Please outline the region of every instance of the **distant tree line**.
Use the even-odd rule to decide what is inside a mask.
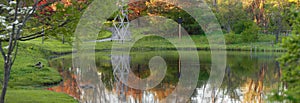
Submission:
[[[224,33],[229,33],[240,34],[246,38],[250,38],[252,42],[257,38],[258,34],[266,34],[275,35],[276,39],[275,38],[274,42],[280,42],[280,35],[290,35],[293,28],[292,22],[293,18],[292,8],[299,5],[299,0],[205,0],[211,8],[215,14],[222,28]],[[196,21],[187,13],[179,7],[176,6],[169,3],[158,0],[147,0],[143,1],[134,2],[128,5],[129,11],[129,20],[133,20],[139,17],[146,16],[163,16],[171,19],[175,21],[180,17],[184,18],[183,26],[189,34],[194,35],[204,35],[203,31]],[[108,19],[113,21],[113,16]]]

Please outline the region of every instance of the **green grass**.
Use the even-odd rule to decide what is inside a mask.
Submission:
[[[272,35],[260,35],[258,41],[256,42],[242,43],[226,44],[226,48],[222,47],[219,47],[224,50],[237,51],[251,51],[249,50],[256,51],[267,51],[267,52],[271,51],[273,52],[284,51],[284,49],[278,44],[271,44],[273,37]],[[182,42],[176,37],[172,37],[168,39],[172,40],[176,43],[172,44],[167,40],[160,37],[154,36],[147,36],[137,41],[132,48],[134,50],[140,49],[147,50],[155,50],[159,49],[164,50],[176,50],[176,48],[173,44],[179,45],[178,48],[187,48],[191,47],[191,44],[182,45]],[[62,44],[62,43],[55,40],[48,39],[43,43],[45,44],[41,44],[41,40],[40,38],[29,41],[21,43],[26,44],[38,47],[46,51],[59,53],[62,52],[71,52],[73,47],[69,44],[68,43]],[[191,35],[190,37],[194,42],[198,50],[210,50],[210,46],[209,44],[206,36],[198,35]],[[102,51],[105,50],[110,50],[113,44],[113,42],[108,41],[106,42],[97,42],[94,49]],[[220,37],[212,41],[216,42],[220,41]],[[188,37],[184,36],[182,38],[183,40],[187,38]],[[110,34],[106,32],[103,34],[109,34],[108,36],[112,34]],[[101,35],[104,36],[106,35]]]
[[[11,75],[9,83],[9,87],[12,88],[17,88],[22,87],[20,88],[29,87],[40,87],[46,85],[59,83],[62,79],[58,71],[54,68],[49,67],[48,62],[46,58],[46,54],[37,47],[35,47],[21,43],[19,46],[18,54],[15,62],[13,66],[11,71]],[[0,69],[0,78],[3,78],[3,63],[3,59],[0,59],[0,66],[2,69]],[[34,66],[37,62],[43,62],[41,63],[45,66],[41,68],[41,69]]]
[[[67,95],[66,94],[49,91],[43,90],[13,90],[9,89],[7,93],[6,100],[5,98],[6,103],[78,103],[78,101],[71,97]]]
[[[60,41],[49,39],[45,40],[44,44],[42,44],[42,39],[40,38],[36,38],[38,39],[34,39],[29,41],[25,41],[21,42],[21,44],[26,45],[32,48],[36,48],[41,50],[42,51],[47,52],[45,51],[56,52],[63,52],[72,51],[72,47],[71,44],[66,43],[64,44],[63,45],[61,41]]]
[[[171,43],[167,40],[160,37],[147,36],[147,37],[141,39],[137,41],[131,49],[134,50],[138,49],[149,50],[155,50],[159,49],[164,50],[176,50],[176,48],[174,45],[180,45],[177,47],[182,49],[192,47],[191,44],[182,45],[183,43],[176,37],[171,38],[169,39],[175,41],[175,43],[173,44]],[[251,51],[249,50],[256,51],[276,52],[283,51],[285,50],[278,44],[273,44],[269,41],[266,41],[269,39],[264,39],[266,40],[259,41],[259,42],[231,44],[226,44],[226,48],[222,47],[218,47],[222,50],[237,51]],[[198,50],[210,50],[210,46],[206,37],[205,36],[195,35],[190,35],[191,39],[193,40],[195,45]],[[107,50],[111,49],[112,43],[113,42],[107,41],[109,42],[105,42],[97,43],[96,48],[96,49],[101,50]],[[218,40],[214,40],[214,42],[218,42]],[[184,39],[188,37],[186,37],[181,38]],[[127,46],[122,46],[125,47]]]
[[[66,94],[52,92],[45,89],[50,86],[56,85],[62,81],[62,78],[56,68],[49,67],[47,58],[51,53],[50,49],[46,49],[37,39],[32,41],[20,42],[19,47],[18,54],[15,62],[12,68],[9,82],[8,87],[7,95],[6,99],[7,103],[73,103],[77,101],[72,98]],[[0,77],[3,81],[3,60],[1,57],[0,62]],[[51,41],[53,42],[45,42],[46,45],[51,46],[55,46],[55,44],[60,44],[56,41],[57,42]],[[38,62],[42,62],[43,66],[44,65],[41,69],[33,66]],[[69,46],[61,45],[61,46],[70,48]],[[57,50],[56,48],[52,50]],[[66,48],[65,50],[69,51]],[[0,87],[2,87],[1,85],[0,83]]]

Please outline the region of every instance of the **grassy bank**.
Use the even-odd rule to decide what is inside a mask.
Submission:
[[[15,62],[12,68],[11,73],[6,99],[6,103],[76,103],[77,101],[72,97],[62,93],[58,93],[46,90],[48,87],[59,84],[62,80],[60,75],[56,68],[49,67],[47,57],[52,53],[49,51],[39,44],[34,42],[29,41],[27,42],[20,42],[19,47],[18,54]],[[0,77],[3,81],[3,59],[0,59],[0,67],[2,67],[0,70]],[[44,66],[41,68],[35,67],[35,63],[41,62]]]
[[[270,36],[262,36],[263,38],[259,38],[258,42],[237,43],[231,44],[226,44],[226,49],[224,46],[220,47],[218,48],[222,50],[235,51],[247,51],[268,52],[281,52],[285,51],[279,44],[275,44],[271,41],[273,36],[269,35]],[[175,50],[177,49],[174,45],[179,45],[178,49],[185,49],[191,47],[191,44],[182,45],[182,43],[177,37],[173,37],[169,39],[175,41],[175,43],[173,44],[171,43],[167,40],[163,38],[154,36],[148,36],[146,37],[141,39],[134,43],[132,50],[136,50],[140,49],[147,50]],[[41,39],[36,39],[31,41],[25,42],[23,43],[30,44],[40,47],[44,50],[53,52],[55,54],[66,53],[70,53],[74,50],[72,50],[72,46],[69,44],[63,44],[60,42],[53,40],[48,40],[43,44],[41,44]],[[193,40],[197,50],[210,50],[210,46],[206,37],[207,36],[194,35],[190,35],[191,39]],[[108,52],[111,48],[114,42],[108,41],[105,42],[97,42],[95,46],[95,49],[99,51],[108,50]],[[186,37],[181,38],[185,40]]]
[[[148,36],[146,37],[141,39],[137,41],[131,49],[134,50],[138,49],[149,50],[169,50],[184,49],[189,48],[193,45],[192,44],[188,44],[182,45],[185,43],[181,42],[185,40],[180,40],[176,37],[173,37],[169,39],[176,42],[172,43],[174,44],[171,43],[167,40],[160,37]],[[263,37],[267,37],[267,39],[264,39],[260,38],[258,42],[237,43],[230,44],[226,44],[226,46],[224,46],[218,47],[219,50],[238,51],[248,51],[267,52],[281,52],[286,51],[278,44],[274,44],[271,40],[273,36],[269,35],[269,37],[265,36],[261,36]],[[194,43],[197,50],[211,50],[211,48],[208,41],[206,36],[194,35],[190,36]],[[98,50],[110,50],[112,45],[112,42],[108,41],[109,42],[105,42],[97,43],[95,49]],[[186,39],[188,37],[182,37],[182,39]],[[179,45],[177,48],[173,45]],[[221,41],[219,40],[213,40],[214,42],[217,41]]]
[[[9,103],[77,103],[77,101],[71,97],[65,94],[61,93],[54,92],[45,90],[36,90],[38,89],[32,90],[15,90],[9,89],[7,93],[6,102]]]

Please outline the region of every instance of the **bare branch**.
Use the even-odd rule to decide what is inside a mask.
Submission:
[[[4,61],[6,61],[6,55],[4,54],[6,54],[4,50],[3,51],[2,42],[0,42],[0,51],[3,57]]]
[[[35,12],[38,2],[35,2],[35,3],[32,10],[29,10],[26,15],[23,21],[22,20],[22,25],[18,27],[18,28],[17,32],[15,36],[15,40],[12,50],[13,52],[13,50],[17,45],[17,41],[19,37],[20,39],[20,35],[21,33],[20,32],[26,23],[27,21],[31,16],[33,12]],[[16,17],[18,16],[15,15],[15,21],[17,18]],[[17,4],[19,3],[19,0],[17,0]],[[18,7],[18,6],[15,8],[17,9]],[[14,60],[15,58],[16,56],[14,56]],[[11,66],[13,63],[12,61]],[[17,52],[17,47],[16,50]],[[13,32],[15,32],[14,30]],[[16,53],[14,54],[16,55]]]
[[[13,65],[15,61],[17,56],[16,56],[18,52],[18,43],[16,43],[16,52],[14,54],[13,59],[10,65],[12,66]]]
[[[12,53],[17,41],[18,40],[13,39],[10,44],[9,46],[8,53],[9,54],[11,54]],[[18,14],[18,10],[19,6],[18,7],[19,1],[20,0],[15,1],[18,2],[16,4],[14,16],[13,22],[15,22],[17,19]],[[18,30],[22,29],[20,28],[16,28],[16,24],[13,24],[12,34],[11,32],[12,37],[17,38],[18,33],[14,31],[17,29]]]

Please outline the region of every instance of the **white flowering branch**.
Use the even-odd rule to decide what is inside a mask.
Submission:
[[[24,41],[33,39],[44,36],[44,30],[51,30],[55,31],[57,29],[66,25],[72,21],[77,19],[75,15],[73,19],[72,16],[67,16],[70,18],[65,18],[57,20],[54,25],[52,25],[54,20],[48,18],[50,17],[45,17],[50,20],[45,22],[50,22],[49,26],[45,23],[48,27],[40,31],[39,31],[29,35],[21,36],[23,28],[24,28],[26,23],[33,14],[39,14],[35,12],[38,10],[44,9],[44,7],[49,6],[55,2],[60,1],[58,0],[50,0],[46,1],[46,4],[41,5],[37,6],[40,1],[41,0],[32,0],[35,1],[33,5],[24,7],[24,6],[20,4],[20,0],[14,0],[16,1],[8,0],[7,0],[7,4],[0,4],[0,50],[2,57],[3,55],[4,63],[4,79],[2,85],[2,90],[0,99],[0,103],[4,103],[6,91],[10,75],[10,71],[13,64],[16,58],[16,57],[18,50],[18,41]],[[8,44],[9,45],[4,48],[1,42],[7,42]],[[80,11],[84,9],[80,9],[79,11]],[[42,18],[38,17],[40,21],[40,19]],[[58,14],[58,16],[62,16],[60,15]],[[33,27],[29,27],[27,28],[31,28]]]
[[[39,1],[35,2],[33,6],[26,7],[22,7],[18,4],[20,0],[12,1],[8,0],[8,5],[2,4],[0,4],[0,11],[1,9],[0,15],[1,13],[0,20],[0,27],[3,28],[0,33],[0,50],[2,57],[3,55],[4,63],[4,78],[2,86],[2,90],[0,99],[0,103],[4,103],[7,88],[10,75],[11,68],[16,58],[16,57],[18,50],[18,38],[20,38],[20,35],[25,24],[32,14],[35,12],[38,2]],[[7,50],[4,50],[2,46],[2,42],[8,40],[8,46]]]

